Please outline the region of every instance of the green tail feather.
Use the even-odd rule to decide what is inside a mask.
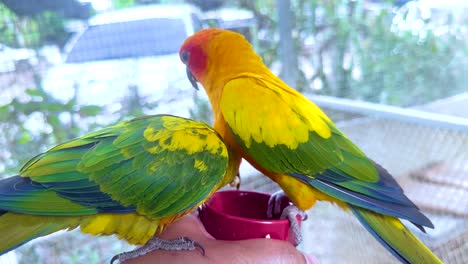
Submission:
[[[36,238],[45,236],[63,229],[73,229],[78,226],[80,218],[76,217],[58,217],[36,216],[12,213],[6,212],[8,213],[1,212],[4,214],[0,214],[0,235],[2,238],[2,243],[0,243],[0,256]]]
[[[398,218],[393,217],[377,213],[358,207],[350,205],[350,208],[360,221],[373,236],[396,257],[403,263],[443,263],[437,256],[432,253],[430,249],[425,246],[414,234],[404,226]]]

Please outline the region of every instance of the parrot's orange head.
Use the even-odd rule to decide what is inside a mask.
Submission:
[[[185,40],[179,51],[180,58],[187,67],[187,74],[193,86],[197,89],[196,81],[200,81],[206,87],[208,80],[212,80],[214,76],[220,76],[227,77],[228,73],[235,72],[236,65],[245,64],[246,56],[242,53],[246,51],[251,55],[258,57],[254,52],[251,46],[245,38],[240,34],[231,31],[215,28],[209,28],[197,32]]]
[[[207,70],[209,46],[213,39],[223,31],[215,28],[211,28],[197,32],[186,40],[183,44],[180,49],[179,54],[181,60],[187,67],[187,75],[194,88],[198,89],[196,82],[197,80],[199,81],[206,74]]]

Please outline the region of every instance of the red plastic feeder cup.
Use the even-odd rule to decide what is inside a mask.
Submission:
[[[207,231],[215,238],[221,240],[238,240],[258,238],[268,238],[288,241],[294,245],[294,234],[290,233],[290,224],[288,219],[279,219],[280,215],[274,215],[272,219],[268,219],[266,215],[270,194],[248,191],[243,191],[230,190],[216,192],[208,202],[203,207],[200,212],[200,218]],[[281,211],[292,203],[287,199],[281,199]],[[302,221],[298,215],[299,226]]]

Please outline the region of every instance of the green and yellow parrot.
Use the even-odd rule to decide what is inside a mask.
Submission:
[[[132,244],[143,245],[163,230],[168,225],[194,210],[203,203],[219,188],[231,182],[237,173],[235,164],[220,136],[206,124],[183,118],[167,115],[153,115],[122,122],[59,145],[29,160],[20,170],[19,175],[0,180],[0,232],[1,236],[0,255],[16,248],[33,239],[65,229],[69,230],[80,227],[82,232],[93,235],[116,235]],[[136,255],[145,253],[154,249],[188,249],[203,248],[198,243],[187,238],[181,238],[176,241],[158,241],[156,248],[139,249]],[[115,257],[121,261],[132,257],[134,252],[126,252]]]
[[[433,228],[433,224],[404,194],[402,189],[387,171],[370,159],[338,129],[330,119],[314,104],[273,74],[262,62],[249,43],[240,34],[220,29],[206,29],[196,33],[185,41],[180,50],[180,58],[187,67],[188,77],[196,89],[196,81],[202,84],[207,93],[214,112],[214,128],[221,135],[228,147],[278,184],[295,205],[302,210],[310,209],[317,200],[330,201],[353,213],[374,237],[397,258],[404,263],[442,263],[417,237],[402,224],[398,218],[407,219],[423,231],[423,226]]]

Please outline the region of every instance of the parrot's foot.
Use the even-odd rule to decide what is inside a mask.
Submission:
[[[201,250],[203,257],[205,254],[205,250],[203,246],[199,243],[187,237],[180,237],[176,239],[172,240],[165,240],[157,238],[158,237],[153,237],[143,246],[131,251],[121,253],[116,255],[111,259],[110,263],[113,264],[118,259],[120,264],[127,260],[140,256],[142,256],[154,250],[196,250],[197,248]]]
[[[290,223],[290,232],[295,235],[294,236],[294,246],[298,246],[302,241],[302,236],[297,217],[298,214],[304,222],[307,218],[307,214],[293,205],[290,205],[284,209],[281,215],[280,219],[284,219],[288,218],[288,219]]]
[[[268,202],[267,214],[267,218],[272,219],[274,215],[282,214],[279,219],[284,219],[288,218],[290,222],[290,230],[293,235],[294,233],[295,240],[294,242],[295,246],[299,245],[302,241],[302,237],[301,232],[297,218],[297,215],[299,215],[303,221],[307,220],[307,214],[299,209],[295,205],[290,205],[285,208],[281,214],[281,211],[281,204],[283,199],[287,198],[286,194],[280,190],[280,191],[273,193],[270,198]]]

